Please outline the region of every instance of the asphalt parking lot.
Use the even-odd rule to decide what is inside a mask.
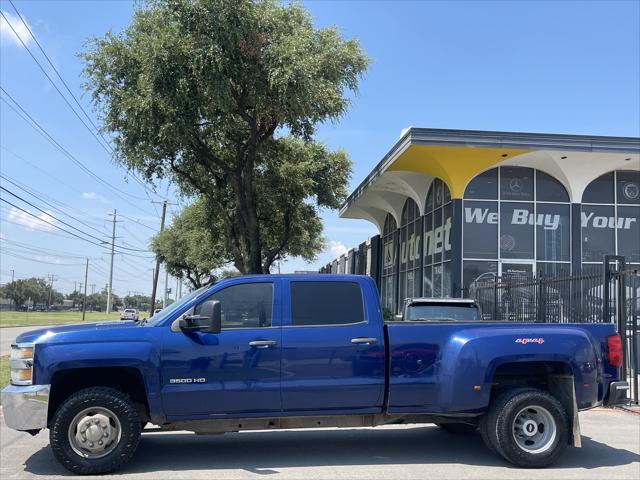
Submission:
[[[549,469],[524,471],[511,466],[488,451],[477,434],[459,436],[450,434],[434,426],[398,426],[364,429],[247,432],[208,436],[198,436],[187,433],[145,433],[133,461],[119,474],[102,478],[137,479],[245,479],[250,478],[291,479],[366,479],[370,478],[401,479],[546,479],[640,479],[640,415],[618,411],[599,409],[581,414],[583,449],[569,448],[559,463]],[[67,478],[68,474],[55,460],[48,446],[48,430],[34,437],[7,429],[3,420],[0,429],[0,476],[3,480],[30,478]]]

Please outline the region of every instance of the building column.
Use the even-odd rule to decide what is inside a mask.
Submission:
[[[581,204],[577,203],[573,203],[571,206],[571,274],[575,275],[580,273],[582,268],[582,243],[581,220]]]
[[[451,263],[451,291],[453,297],[459,297],[463,296],[463,280],[462,276],[463,270],[462,232],[463,218],[462,199],[453,199],[452,202],[453,211],[452,216],[452,225],[450,235],[450,239],[452,248]]]

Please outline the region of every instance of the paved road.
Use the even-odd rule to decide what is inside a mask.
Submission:
[[[37,329],[43,328],[47,328],[47,326],[31,326],[27,327],[4,327],[0,328],[0,356],[10,355],[10,347],[13,342],[18,335],[24,332]]]
[[[454,436],[434,426],[395,426],[366,429],[247,432],[208,436],[198,436],[187,433],[145,433],[133,461],[117,476],[100,478],[137,479],[242,479],[269,478],[274,480],[299,478],[312,479],[378,478],[441,479],[570,479],[640,479],[640,415],[618,411],[595,410],[581,414],[583,449],[569,448],[559,463],[549,469],[524,471],[511,466],[488,451],[477,434]],[[7,429],[3,421],[0,430],[0,476],[3,480],[30,478],[73,478],[57,463],[48,447],[48,430],[34,437]]]

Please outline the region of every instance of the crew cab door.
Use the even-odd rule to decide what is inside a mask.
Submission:
[[[199,416],[224,415],[234,416],[261,413],[277,413],[281,410],[280,389],[281,338],[280,318],[280,282],[243,278],[234,283],[226,283],[209,295],[201,299],[194,309],[194,314],[198,314],[200,304],[209,298],[220,302],[222,322],[221,333],[210,333],[173,331],[167,327],[164,337],[161,362],[162,378],[162,397],[166,414],[170,419]]]
[[[351,280],[319,280],[317,276],[308,281],[302,277],[283,281],[283,300],[284,314],[282,334],[283,355],[282,372],[282,394],[283,410],[288,413],[311,411],[315,413],[336,413],[343,411],[366,413],[379,412],[383,402],[385,357],[381,316],[374,285],[356,277]],[[365,297],[376,301],[365,302]]]

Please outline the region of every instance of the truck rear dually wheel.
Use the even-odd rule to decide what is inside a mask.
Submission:
[[[534,389],[515,389],[503,392],[492,403],[482,426],[483,438],[489,447],[502,455],[508,461],[518,466],[528,468],[539,468],[547,466],[556,461],[569,443],[570,424],[566,410],[557,399],[545,391]]]
[[[101,474],[111,472],[119,468],[129,461],[135,451],[140,439],[141,424],[138,412],[127,396],[118,390],[102,387],[92,387],[77,392],[64,401],[54,414],[50,427],[50,442],[54,455],[63,466],[73,473],[82,474]]]

